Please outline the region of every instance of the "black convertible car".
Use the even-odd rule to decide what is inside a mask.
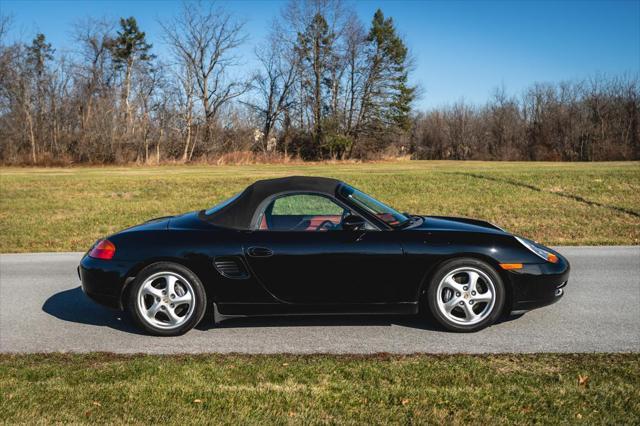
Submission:
[[[84,292],[97,302],[129,311],[134,320],[150,334],[170,336],[185,333],[201,321],[207,309],[213,309],[216,315],[351,314],[361,313],[414,314],[429,312],[445,328],[454,331],[476,331],[493,323],[502,315],[517,314],[555,302],[561,298],[569,275],[569,262],[558,253],[533,241],[515,236],[487,222],[472,219],[414,215],[400,213],[343,182],[334,179],[313,177],[289,177],[255,182],[237,195],[207,210],[151,220],[98,241],[84,256],[78,269]]]

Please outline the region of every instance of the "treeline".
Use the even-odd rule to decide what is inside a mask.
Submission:
[[[167,159],[186,161],[215,158],[227,152],[248,151],[300,156],[309,159],[363,155],[365,148],[359,146],[362,139],[407,132],[411,125],[410,107],[415,90],[407,84],[410,65],[407,49],[397,32],[392,20],[378,10],[367,27],[340,1],[321,0],[289,3],[271,26],[271,32],[255,51],[260,67],[251,77],[237,77],[244,59],[238,57],[238,47],[247,41],[243,23],[214,3],[185,2],[181,13],[169,22],[162,22],[163,40],[171,57],[160,58],[133,16],[116,23],[91,20],[77,24],[73,45],[79,50],[72,55],[58,54],[43,34],[37,34],[31,43],[2,44],[0,62],[0,153],[4,162],[49,162],[59,160],[71,162],[157,162]]]
[[[422,159],[534,160],[574,161],[640,160],[640,86],[637,78],[611,78],[595,77],[586,81],[555,84],[534,84],[519,97],[508,96],[503,89],[496,90],[491,99],[482,107],[471,106],[461,102],[448,107],[417,115],[411,136],[412,150],[415,158]]]
[[[89,19],[74,25],[73,52],[62,52],[48,42],[45,34],[36,34],[30,42],[8,42],[9,17],[0,17],[0,162],[7,164],[156,163],[165,161],[276,160],[292,157],[307,159],[352,158],[372,159],[400,155],[423,159],[595,160],[640,159],[640,92],[637,78],[596,78],[585,82],[534,86],[518,99],[499,90],[484,107],[458,104],[421,113],[411,110],[418,90],[408,83],[412,65],[410,54],[392,19],[378,10],[367,24],[360,21],[354,11],[338,0],[290,1],[272,23],[270,34],[254,49],[258,69],[248,74],[243,71],[247,58],[239,57],[239,47],[248,41],[244,23],[213,2],[184,2],[180,15],[161,23],[164,58],[131,16],[117,22]]]

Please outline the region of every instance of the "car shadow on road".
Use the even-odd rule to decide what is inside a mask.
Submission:
[[[224,318],[226,319],[216,322],[211,318],[205,318],[196,328],[200,330],[244,328],[277,327],[333,327],[356,326],[401,326],[433,331],[445,331],[431,320],[416,316],[378,315],[287,315],[285,316],[265,316]]]
[[[284,316],[230,317],[216,323],[211,317],[205,318],[196,328],[202,331],[217,328],[222,329],[272,327],[333,327],[356,326],[397,326],[413,328],[426,331],[449,332],[438,324],[429,315],[288,315]],[[504,316],[495,323],[497,324],[510,321],[519,317],[513,316]]]
[[[196,327],[198,330],[269,327],[315,327],[374,326],[395,326],[408,327],[428,331],[447,332],[430,317],[421,315],[301,315],[279,316],[232,317],[214,323],[212,315],[207,315],[203,321]],[[48,298],[42,306],[42,310],[48,314],[64,321],[110,328],[120,331],[135,334],[145,334],[136,327],[124,312],[105,307],[94,302],[87,297],[79,286],[72,289],[59,292]],[[504,317],[498,323],[512,320],[516,317]]]
[[[123,312],[107,308],[92,301],[86,296],[80,287],[59,292],[48,298],[42,306],[42,310],[48,314],[64,321],[111,328],[117,330],[134,334],[143,334],[126,316]]]

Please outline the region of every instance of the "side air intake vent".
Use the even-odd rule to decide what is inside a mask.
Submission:
[[[216,269],[219,273],[225,277],[233,279],[245,279],[249,277],[249,275],[241,259],[237,257],[216,257],[214,260],[214,265]]]

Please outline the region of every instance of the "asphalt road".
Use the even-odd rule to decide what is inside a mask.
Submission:
[[[442,353],[557,352],[640,352],[640,246],[630,247],[564,247],[559,249],[572,262],[572,274],[564,298],[554,305],[530,312],[516,319],[505,321],[475,334],[456,334],[442,331],[430,322],[414,317],[345,316],[317,317],[238,318],[224,321],[216,325],[207,321],[185,335],[177,338],[161,338],[141,335],[121,313],[93,304],[81,291],[75,269],[82,254],[70,253],[0,255],[0,352],[73,352],[106,351],[124,353],[182,353],[215,352],[270,353],[410,353],[419,352]]]

